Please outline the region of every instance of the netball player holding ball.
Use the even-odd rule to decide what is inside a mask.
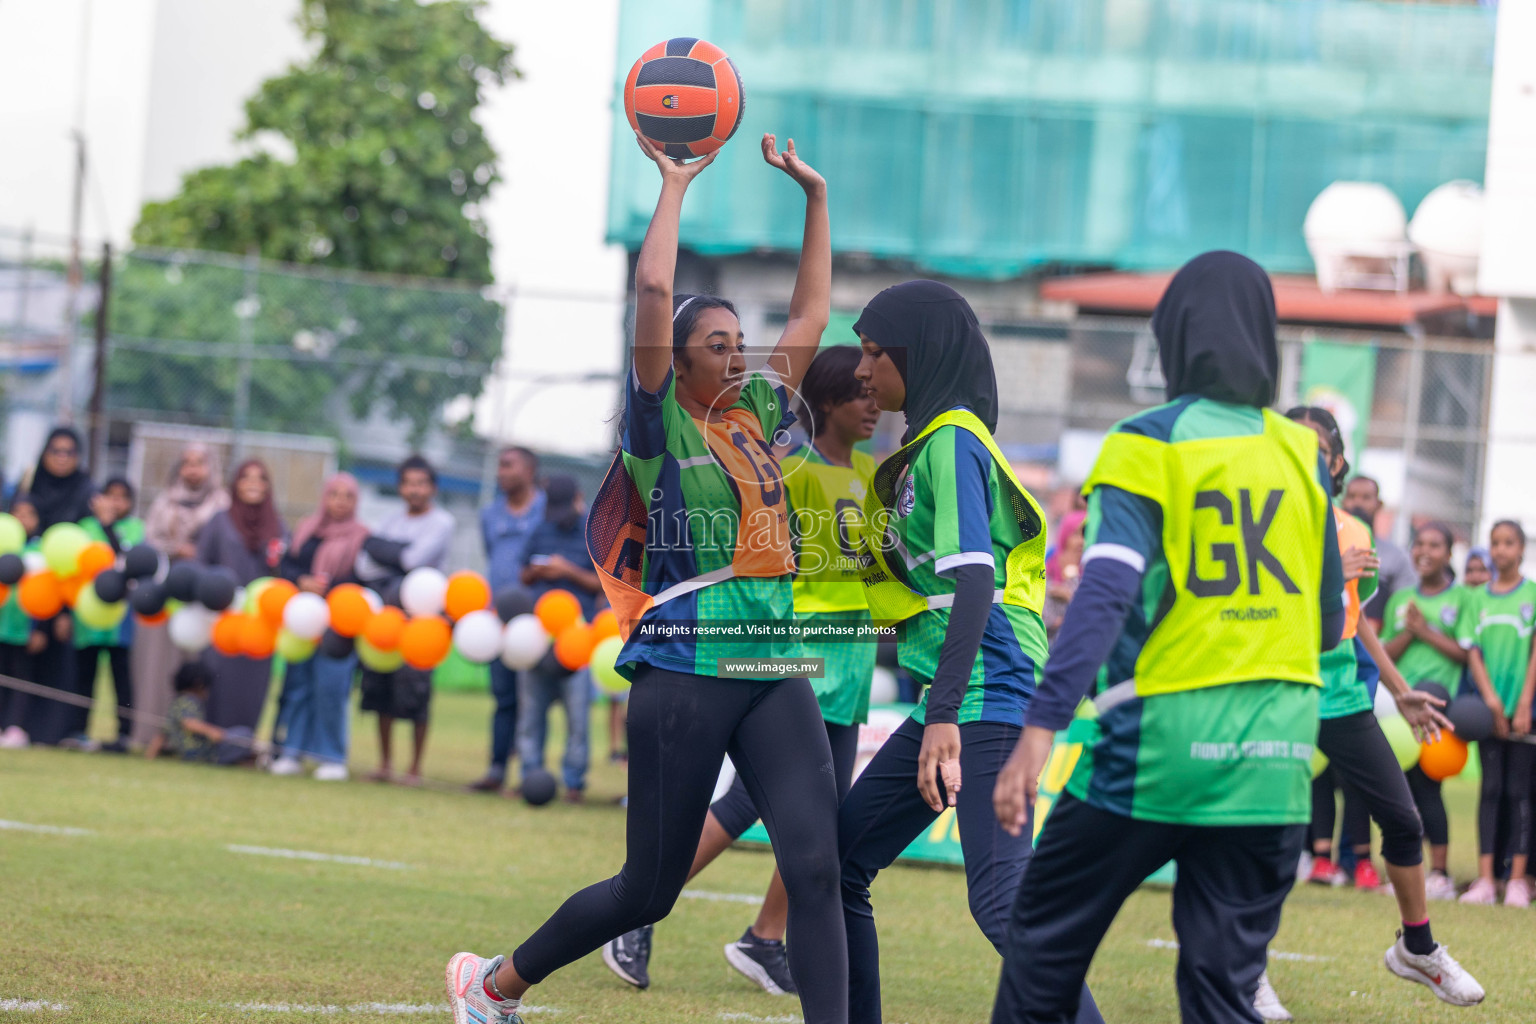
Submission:
[[[788,896],[789,963],[807,1024],[844,1024],[848,1008],[846,936],[837,893],[837,790],[828,740],[815,694],[808,679],[721,677],[720,660],[799,656],[798,645],[781,639],[724,643],[691,633],[689,625],[792,620],[794,563],[782,475],[769,443],[788,419],[787,390],[796,389],[813,359],[830,315],[831,256],[825,181],[789,147],[781,154],[767,134],[762,139],[763,158],[798,184],[806,195],[806,222],[799,268],[785,329],[764,370],[747,373],[743,331],[731,303],[717,297],[673,295],[680,212],[685,192],[714,155],[689,163],[669,157],[642,137],[639,146],[661,171],[662,191],[637,261],[633,368],[628,380],[622,449],[589,512],[589,543],[611,602],[629,635],[617,664],[633,680],[628,724],[630,752],[625,864],[618,874],[576,893],[508,958],[459,953],[447,965],[448,989],[457,1024],[511,1024],[527,989],[618,936],[667,916],[692,867],[722,759],[729,754],[769,832]],[[655,626],[681,627],[675,635],[656,635]]]

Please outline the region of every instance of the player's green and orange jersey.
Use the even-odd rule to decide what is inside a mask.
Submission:
[[[796,546],[796,573],[793,585],[795,616],[800,622],[858,629],[871,623],[860,575],[869,557],[863,547],[863,504],[876,463],[868,454],[853,450],[850,467],[832,464],[812,445],[802,445],[780,461],[790,507],[790,523]],[[810,679],[825,720],[842,726],[867,721],[870,686],[878,648],[873,635],[842,632],[834,639],[804,639],[804,657],[823,661],[823,676]]]
[[[1132,818],[1195,825],[1247,825],[1307,822],[1310,818],[1310,764],[1318,729],[1320,617],[1340,612],[1344,585],[1335,523],[1329,509],[1315,433],[1271,412],[1188,395],[1125,420],[1112,432],[1089,480],[1084,567],[1101,557],[1122,562],[1141,572],[1142,586],[1099,677],[1098,716],[1066,789],[1088,804]]]
[[[671,371],[657,393],[646,392],[633,372],[629,376],[621,456],[592,503],[588,518],[588,547],[627,637],[617,665],[628,676],[642,663],[677,672],[716,677],[721,658],[801,658],[801,645],[788,634],[753,632],[753,628],[793,619],[793,557],[783,476],[767,439],[794,418],[787,410],[784,386],[770,370],[750,374],[737,401],[715,421],[696,420],[678,403]]]
[[[1493,688],[1503,704],[1507,715],[1513,715],[1523,687],[1531,655],[1533,626],[1536,622],[1536,581],[1523,578],[1508,592],[1498,592],[1496,580],[1477,590],[1470,609],[1474,623],[1473,642],[1480,652]]]
[[[1410,603],[1416,605],[1427,622],[1463,647],[1471,646],[1476,623],[1474,605],[1478,592],[1469,588],[1451,585],[1432,595],[1426,595],[1418,588],[1394,591],[1385,608],[1380,638],[1384,643],[1407,631],[1407,608]],[[1427,643],[1414,638],[1394,664],[1410,687],[1425,682],[1438,683],[1454,696],[1462,682],[1464,666],[1446,656]]]
[[[1332,719],[1372,709],[1373,701],[1365,679],[1360,674],[1355,640],[1362,605],[1370,599],[1377,587],[1376,576],[1370,575],[1347,581],[1345,586],[1346,622],[1342,640],[1335,648],[1321,654],[1319,669],[1324,684],[1319,701],[1319,715],[1321,719]],[[1333,511],[1341,553],[1353,547],[1374,551],[1374,540],[1370,530],[1362,521],[1335,505]]]
[[[132,617],[128,615],[120,625],[107,629],[94,629],[84,625],[76,614],[73,625],[73,641],[75,648],[80,649],[96,646],[129,646],[132,636]],[[114,530],[123,551],[144,542],[145,537],[145,523],[137,517],[129,516],[115,523]],[[80,525],[94,541],[107,541],[106,531],[93,515],[82,521]]]
[[[934,430],[910,462],[897,486],[885,549],[887,563],[909,590],[927,600],[929,606],[898,625],[898,660],[922,684],[933,680],[948,627],[955,585],[953,573],[963,565],[984,565],[991,569],[999,596],[1009,584],[1009,555],[1027,540],[1000,466],[984,442],[968,429],[950,424]],[[1045,629],[1037,609],[1000,601],[992,605],[957,718],[961,724],[980,721],[1020,724],[1047,657]],[[927,694],[913,716],[924,722]],[[1043,561],[1031,569],[1043,578]],[[1043,534],[1042,523],[1032,527]]]

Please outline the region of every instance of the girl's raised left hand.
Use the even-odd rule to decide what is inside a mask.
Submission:
[[[784,153],[777,152],[776,137],[773,133],[765,133],[761,141],[763,157],[768,164],[785,172],[801,186],[808,196],[825,196],[826,183],[820,174],[798,157],[793,139],[788,140]]]

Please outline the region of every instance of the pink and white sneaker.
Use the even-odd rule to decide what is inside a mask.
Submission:
[[[1504,906],[1527,909],[1531,906],[1532,898],[1530,884],[1526,878],[1510,879],[1506,886]]]
[[[1479,876],[1459,898],[1459,902],[1465,904],[1471,904],[1492,905],[1497,903],[1497,895],[1494,882]]]
[[[495,1000],[485,992],[485,978],[499,968],[505,958],[501,956],[487,959],[468,952],[461,952],[450,958],[445,973],[446,988],[455,1024],[524,1024],[517,1011],[521,1004],[519,999]]]

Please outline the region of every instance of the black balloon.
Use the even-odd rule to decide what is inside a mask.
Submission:
[[[1414,689],[1427,693],[1445,702],[1446,707],[1450,704],[1451,696],[1448,690],[1442,685],[1434,682],[1426,681],[1414,685]],[[1444,713],[1446,708],[1442,706],[1439,710]]]
[[[321,639],[318,652],[325,657],[338,660],[346,658],[353,653],[355,646],[354,640],[328,629]]]
[[[199,575],[196,588],[196,600],[210,610],[217,612],[227,610],[232,603],[239,583],[231,570],[221,566],[208,568]],[[169,586],[169,576],[167,582]]]
[[[159,553],[148,544],[140,544],[128,550],[124,558],[124,574],[131,579],[140,579],[154,575],[159,570]]]
[[[94,580],[94,588],[101,601],[110,604],[114,604],[121,601],[126,597],[128,589],[128,581],[126,575],[121,571],[113,569],[107,569],[98,574]]]
[[[134,587],[129,597],[130,607],[138,614],[147,617],[157,615],[164,609],[168,596],[165,586],[161,583],[150,581],[142,581]]]
[[[524,801],[531,806],[542,806],[553,800],[557,790],[557,783],[552,774],[540,767],[529,771],[525,774],[521,787],[521,791]]]
[[[180,601],[189,602],[196,600],[199,580],[201,575],[197,566],[186,562],[182,562],[171,567],[164,580],[165,589],[168,596]]]
[[[1494,734],[1493,712],[1477,693],[1464,693],[1450,703],[1445,714],[1452,723],[1457,736],[1465,742],[1479,742],[1487,739]]]
[[[532,613],[534,608],[534,599],[529,591],[521,587],[508,587],[496,594],[493,601],[495,611],[503,623],[508,622],[517,615]]]
[[[22,558],[15,554],[6,554],[0,557],[0,584],[11,585],[18,583],[25,573],[25,564]]]
[[[402,607],[400,595],[403,581],[403,577],[396,577],[388,580],[378,587],[376,591],[385,605],[398,608]]]

